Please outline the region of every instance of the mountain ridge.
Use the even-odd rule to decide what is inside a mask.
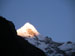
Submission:
[[[45,52],[46,55],[49,56],[71,56],[75,55],[75,54],[72,53],[75,53],[75,48],[73,48],[71,47],[74,46],[75,47],[75,42],[73,45],[72,42],[71,41],[65,42],[60,42],[62,43],[53,41],[51,37],[46,36],[46,37],[40,34],[36,34],[35,31],[38,33],[39,33],[36,29],[32,24],[26,23],[27,24],[23,24],[25,25],[23,26],[17,30],[17,34],[18,32],[18,30],[22,30],[23,32],[20,31],[19,35],[18,33],[18,35],[22,37],[26,39],[24,40],[26,40],[33,45],[38,48]],[[28,35],[29,36],[25,36],[25,34],[24,31],[26,31]],[[24,34],[23,36],[21,36],[20,32],[21,33]],[[26,28],[26,26],[27,26],[27,27]],[[35,29],[35,30],[34,31],[34,29]],[[32,35],[34,36],[31,36]]]
[[[41,37],[38,37],[38,39],[36,39],[36,37],[35,38],[25,38],[30,43],[39,48],[45,52],[47,56],[53,56],[54,55],[54,56],[72,56],[73,55],[74,56],[75,54],[73,54],[75,52],[75,48],[74,47],[75,47],[75,43],[73,45],[71,41],[65,42],[64,43],[56,42],[52,40],[53,39],[47,36],[47,37],[42,37],[42,38]],[[70,47],[68,45],[71,44]],[[72,45],[74,46],[72,49]],[[64,46],[64,44],[67,44]],[[39,38],[41,38],[40,40]],[[64,49],[67,49],[67,50]],[[68,50],[68,51],[67,51]]]

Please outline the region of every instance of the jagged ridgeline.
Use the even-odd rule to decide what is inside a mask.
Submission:
[[[33,30],[34,27],[31,28],[29,25],[32,25],[30,24],[28,25],[27,23],[28,26],[24,26],[26,27],[24,32],[22,34],[25,32],[25,34],[28,34],[26,35],[22,35],[24,36],[17,35],[17,30],[16,32],[14,24],[10,21],[9,21],[2,17],[0,17],[0,49],[1,53],[0,51],[0,56],[75,56],[75,43],[70,41],[61,43],[60,42],[56,42],[51,39],[53,38],[46,36],[48,37],[41,36],[41,34],[39,34],[39,32],[35,30]],[[23,29],[24,31],[24,28],[20,28]],[[38,34],[33,33],[35,32]],[[32,37],[33,36],[35,37]]]
[[[18,35],[25,38],[25,40],[26,40],[30,43],[34,45],[36,47],[40,49],[45,52],[46,55],[49,56],[75,56],[75,43],[74,43],[70,41],[61,43],[62,42],[56,42],[51,39],[53,38],[46,36],[48,37],[45,37],[40,34],[39,33],[35,27],[31,24],[29,23],[24,24],[21,28],[20,27],[17,31]]]
[[[29,41],[30,43],[39,48],[45,52],[47,56],[75,56],[75,43],[71,42],[71,41],[68,41],[68,42],[63,42],[62,44],[61,42],[56,42],[52,40],[52,38],[47,36],[47,37],[43,37],[41,36],[41,37],[40,36],[37,36],[37,38],[35,37],[34,38],[24,38]],[[38,38],[38,39],[37,39]]]

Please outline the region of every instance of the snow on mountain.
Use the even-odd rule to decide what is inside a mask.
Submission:
[[[21,27],[22,28],[17,29],[17,35],[19,35],[23,37],[33,37],[35,35],[39,35],[39,33],[33,25],[28,22],[25,24]]]
[[[38,36],[38,40],[36,37],[32,38],[24,38],[30,42],[28,43],[30,43],[44,51],[47,55],[48,56],[55,56],[53,55],[58,56],[66,56],[65,52],[59,49],[58,46],[62,45],[64,43],[59,43],[52,41],[52,39],[48,37],[44,37],[40,36],[42,37]]]
[[[47,56],[75,56],[75,43],[73,43],[69,41],[64,43],[60,43],[53,41],[51,37],[47,37],[43,36],[40,34],[39,33],[32,24],[28,23],[26,23],[26,24],[17,30],[17,35],[18,35],[25,38],[27,41],[40,49],[44,51]]]
[[[75,43],[73,42],[67,41],[69,42],[67,42],[60,46],[58,47],[62,50],[66,52],[65,53],[69,56],[71,56],[73,52],[74,53],[75,53]],[[74,55],[75,55],[75,54],[74,54]]]
[[[44,51],[47,55],[48,56],[72,56],[73,55],[74,56],[75,54],[75,43],[70,42],[70,41],[62,43],[60,43],[53,41],[50,37],[38,36],[38,40],[36,37],[32,38],[24,38],[29,41],[28,42],[39,48]]]

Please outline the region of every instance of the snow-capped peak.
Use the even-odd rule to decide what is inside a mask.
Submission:
[[[52,38],[47,36],[47,37],[44,36],[39,33],[33,25],[28,22],[27,23],[22,26],[22,27],[17,30],[17,35],[21,36],[22,37],[26,37],[25,39],[30,43],[40,49],[44,51],[47,55],[48,56],[75,56],[74,52],[75,54],[75,42],[74,44],[71,42],[67,42],[70,44],[64,43],[59,43],[52,40]],[[29,38],[27,37],[31,37],[32,38]],[[34,38],[33,39],[33,37],[34,37]],[[72,55],[72,53],[73,53],[73,54]]]
[[[36,36],[40,34],[33,25],[28,22],[21,27],[22,28],[17,29],[17,35],[21,36],[22,37],[32,37]]]

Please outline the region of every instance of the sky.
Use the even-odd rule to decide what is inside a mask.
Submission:
[[[71,41],[75,42],[74,39],[75,41],[75,16],[74,18],[75,14],[74,12],[75,6],[74,6],[75,4],[75,0],[0,0],[0,16],[2,16],[6,18],[14,23],[16,29],[20,28],[22,26],[27,22],[29,22],[35,26],[36,28],[40,33],[41,34],[45,36],[47,36],[51,37],[54,41],[61,42]]]

